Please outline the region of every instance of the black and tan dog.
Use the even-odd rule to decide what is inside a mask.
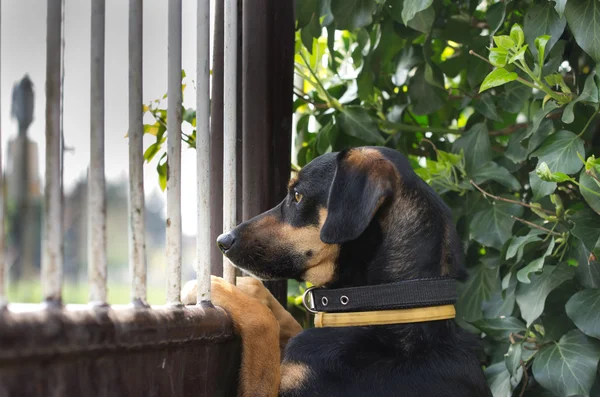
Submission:
[[[278,206],[240,225],[229,233],[219,237],[220,248],[234,264],[261,279],[297,279],[332,288],[385,284],[401,280],[445,276],[460,279],[465,277],[460,246],[449,209],[430,187],[413,172],[406,158],[391,149],[364,147],[318,157],[305,167],[289,185],[289,194]],[[229,312],[243,343],[240,394],[244,396],[326,396],[491,397],[474,349],[475,343],[451,320],[387,325],[302,329],[292,317],[255,278],[239,278],[237,288],[218,278],[213,278],[212,286],[213,302]],[[195,284],[187,283],[181,295],[185,304],[195,303]]]

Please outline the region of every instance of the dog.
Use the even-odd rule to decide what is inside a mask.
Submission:
[[[313,328],[304,330],[258,280],[294,279],[329,288],[372,286],[413,279],[442,277],[464,280],[466,276],[460,242],[449,209],[433,189],[414,173],[407,159],[396,150],[374,147],[361,147],[319,156],[304,167],[290,182],[287,196],[274,208],[243,223],[218,238],[219,247],[235,266],[254,276],[238,278],[237,286],[230,285],[221,278],[212,277],[212,302],[228,312],[242,341],[242,362],[240,373],[239,393],[243,396],[330,396],[491,397],[478,357],[475,337],[458,327],[453,319],[402,324]],[[197,300],[194,281],[186,284],[182,292],[183,303],[192,304]]]

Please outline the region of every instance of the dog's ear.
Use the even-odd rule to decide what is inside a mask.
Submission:
[[[375,214],[388,197],[393,194],[393,187],[398,174],[391,162],[385,158],[378,150],[370,148],[360,148],[341,152],[337,155],[337,169],[329,193],[326,219],[320,233],[320,237],[323,242],[330,244],[340,244],[358,238],[369,225]]]

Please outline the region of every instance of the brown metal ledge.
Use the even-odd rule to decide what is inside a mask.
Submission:
[[[236,390],[241,347],[239,339],[233,335],[231,321],[222,309],[208,306],[160,307],[151,309],[74,307],[67,310],[22,310],[18,307],[0,312],[0,396],[44,397],[65,396],[89,397],[212,396],[235,396]]]

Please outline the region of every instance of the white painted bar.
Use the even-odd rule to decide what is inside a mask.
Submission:
[[[130,213],[129,226],[129,263],[132,280],[132,300],[134,305],[147,306],[147,291],[146,282],[147,272],[145,238],[145,213],[143,175],[143,115],[142,110],[143,104],[142,100],[143,86],[143,60],[142,56],[143,40],[143,0],[129,0],[129,129],[128,133],[129,145],[129,209]]]
[[[225,232],[232,230],[236,225],[236,150],[237,116],[236,112],[237,104],[237,82],[238,6],[238,0],[225,0],[224,25],[224,160],[223,203],[224,207],[223,220],[223,227]],[[223,265],[223,278],[230,283],[235,283],[235,269],[229,260],[225,259]]]
[[[168,90],[167,129],[168,133],[167,142],[167,157],[168,161],[167,174],[167,217],[166,242],[167,264],[167,304],[176,305],[181,304],[180,298],[181,290],[182,239],[181,210],[181,130],[182,116],[181,112],[182,100],[182,88],[181,84],[182,76],[182,0],[169,0],[168,5]]]
[[[104,123],[105,109],[104,89],[105,81],[105,0],[92,0],[91,23],[91,65],[90,138],[90,160],[88,190],[88,267],[89,302],[95,305],[102,305],[107,303],[106,213],[105,172],[105,127]]]
[[[212,133],[210,129],[210,64],[209,60],[210,44],[210,0],[197,0],[197,51],[196,124],[197,186],[197,231],[196,254],[197,292],[197,302],[210,301],[210,278],[211,268],[210,257],[211,245],[217,243],[211,240],[212,231],[211,226],[210,198],[211,190],[210,180],[211,164],[211,151]]]
[[[61,95],[61,27],[62,5],[61,0],[47,0],[46,73],[46,153],[45,176],[45,196],[43,238],[42,242],[43,248],[41,271],[42,291],[43,297],[47,303],[55,304],[61,302],[62,278],[63,247],[62,222],[61,177],[61,156],[60,117]]]
[[[5,234],[5,230],[4,226],[5,220],[4,179],[4,175],[2,167],[2,146],[1,113],[0,111],[0,307],[5,306],[7,302],[6,291],[7,275],[6,275]],[[1,53],[1,42],[2,34],[1,36],[2,16],[2,5],[0,2],[0,55]],[[1,79],[1,56],[0,59],[0,93],[2,88]],[[0,109],[2,109],[1,98],[0,96]]]

